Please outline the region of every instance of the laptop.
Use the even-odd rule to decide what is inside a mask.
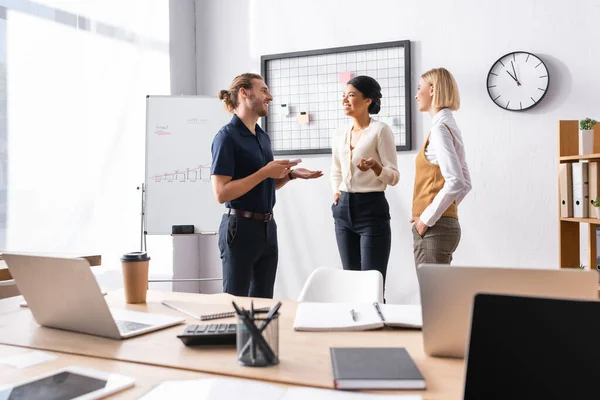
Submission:
[[[124,339],[183,323],[185,319],[169,316],[109,308],[93,274],[88,261],[82,258],[68,258],[2,253],[4,258],[20,292],[24,297],[35,319],[41,326],[61,329],[116,339]]]
[[[427,264],[422,264],[417,270],[422,306],[424,351],[431,356],[464,358],[466,347],[468,341],[469,325],[474,296],[478,293],[482,292],[517,295],[551,297],[577,299],[598,299],[598,275],[596,271],[507,268],[473,267]]]
[[[594,340],[600,336],[600,302],[486,294],[475,295],[467,357],[464,399],[597,399],[600,370],[597,366],[600,355],[600,348]]]

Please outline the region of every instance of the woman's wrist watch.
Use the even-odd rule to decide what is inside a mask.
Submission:
[[[289,181],[290,180],[296,179],[296,177],[294,177],[292,173],[293,173],[293,170],[290,170],[290,172],[288,174]]]

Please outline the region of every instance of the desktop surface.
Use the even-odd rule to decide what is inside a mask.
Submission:
[[[146,364],[290,384],[327,388],[333,388],[333,375],[329,352],[330,347],[405,347],[425,377],[428,391],[397,391],[397,393],[416,393],[432,399],[458,398],[462,394],[465,363],[461,360],[428,357],[424,354],[421,331],[389,329],[363,332],[293,332],[293,325],[297,302],[284,300],[280,312],[280,365],[267,368],[250,368],[237,365],[235,348],[203,348],[186,347],[177,337],[181,332],[181,325],[123,341],[119,341],[41,327],[35,323],[29,310],[22,308],[2,314],[2,328],[0,332],[0,343],[40,349],[44,349]],[[123,292],[119,290],[108,294],[107,301],[111,307],[186,317],[186,324],[201,323],[195,319],[184,315],[161,304],[164,299],[189,308],[194,314],[209,314],[231,310],[231,300],[246,308],[250,305],[250,298],[240,298],[225,294],[210,295],[148,291],[147,304],[133,305],[125,304]],[[254,307],[274,306],[278,300],[264,299],[254,299]],[[0,310],[12,309],[12,305],[18,306],[19,297],[9,305],[0,300]],[[234,323],[235,318],[217,320],[221,323]]]

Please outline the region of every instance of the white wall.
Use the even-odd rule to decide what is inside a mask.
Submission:
[[[412,41],[413,93],[420,74],[430,68],[444,66],[454,73],[461,91],[462,106],[455,116],[463,132],[474,189],[459,209],[463,236],[453,264],[479,265],[557,267],[557,120],[600,116],[600,81],[597,77],[600,38],[594,23],[600,15],[600,3],[591,0],[579,2],[577,8],[559,0],[525,2],[514,0],[484,4],[479,1],[365,1],[196,0],[198,38],[203,37],[197,85],[207,95],[226,87],[235,75],[248,71],[260,71],[260,55],[406,39]],[[311,270],[320,265],[340,265],[330,211],[331,198],[328,176],[316,182],[294,182],[278,192],[278,201],[275,211],[279,227],[280,257],[276,296],[295,298]],[[486,92],[486,75],[491,65],[501,56],[516,49],[537,53],[546,63],[550,72],[550,90],[539,107],[523,113],[507,112],[493,104]],[[387,297],[390,302],[418,302],[418,291],[412,256],[412,237],[409,223],[416,150],[398,153],[401,183],[386,192],[391,206],[393,238],[387,285]],[[413,112],[415,148],[421,145],[430,125],[430,117]],[[303,166],[329,172],[329,156],[304,157]]]

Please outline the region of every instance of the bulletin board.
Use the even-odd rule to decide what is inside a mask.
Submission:
[[[324,154],[331,153],[331,136],[337,128],[348,124],[350,120],[342,110],[342,96],[346,83],[355,76],[362,75],[370,76],[377,80],[382,89],[381,111],[372,118],[387,123],[391,128],[395,138],[397,151],[408,151],[412,149],[411,115],[411,102],[410,41],[389,42],[261,56],[261,72],[274,100],[270,103],[268,116],[263,118],[262,123],[271,138],[274,155],[311,154]]]

